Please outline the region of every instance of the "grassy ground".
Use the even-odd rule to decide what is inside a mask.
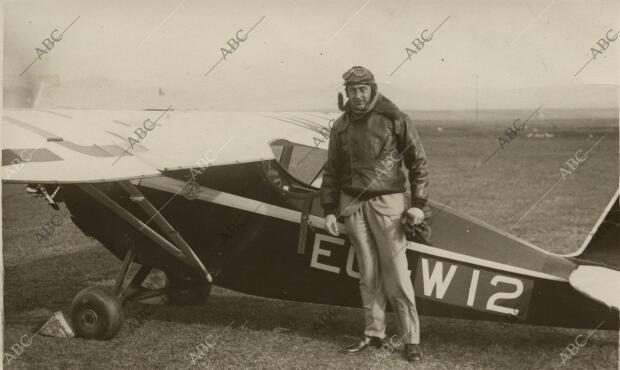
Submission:
[[[126,312],[126,321],[118,337],[106,342],[52,338],[37,335],[18,357],[5,368],[191,368],[193,358],[200,357],[195,366],[201,368],[261,368],[402,369],[411,368],[397,352],[376,364],[375,356],[381,352],[372,350],[353,357],[340,354],[340,348],[356,339],[362,328],[362,310],[263,299],[216,288],[206,305],[194,307],[131,305]],[[565,253],[577,249],[618,186],[618,128],[602,125],[556,125],[547,123],[546,127],[556,135],[550,139],[525,138],[525,132],[505,146],[485,166],[472,170],[495,150],[504,127],[500,124],[468,130],[452,125],[439,132],[437,125],[421,124],[420,131],[432,169],[431,197],[526,239],[545,249]],[[40,199],[33,199],[25,194],[21,185],[3,185],[3,234],[5,277],[5,353],[24,335],[31,336],[54,311],[67,309],[76,292],[91,285],[111,285],[120,263],[96,242],[82,235],[71,222],[64,207],[57,214]],[[424,359],[416,368],[440,369],[465,368],[474,369],[553,368],[560,365],[560,353],[581,334],[588,331],[421,317],[421,325]],[[565,368],[618,369],[618,332],[597,331],[567,364]],[[537,202],[560,178],[560,167],[580,149],[587,150],[602,136],[600,146],[563,182],[558,183],[542,200]],[[56,226],[47,238],[36,236],[55,214]],[[330,318],[328,324],[318,331],[313,326],[326,316]],[[209,346],[201,357],[197,347],[206,340]],[[395,334],[394,317],[390,316],[390,332]],[[527,212],[527,216],[513,228],[516,221]]]

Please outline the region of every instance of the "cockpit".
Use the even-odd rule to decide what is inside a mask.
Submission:
[[[322,179],[322,174],[327,158],[327,151],[316,147],[291,142],[284,139],[274,140],[270,145],[276,160],[266,161],[263,163],[265,175],[272,184],[288,195],[303,194],[310,192],[315,192],[320,188]]]

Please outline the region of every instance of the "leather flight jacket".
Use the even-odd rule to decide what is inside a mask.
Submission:
[[[402,164],[408,169],[408,175],[411,187],[411,206],[424,209],[428,196],[428,184],[429,178],[426,156],[418,134],[410,118],[385,97],[379,95],[374,108],[369,112],[356,120],[351,120],[350,108],[334,122],[330,135],[328,156],[323,175],[320,196],[321,205],[326,214],[338,214],[340,191],[362,200],[366,200],[379,195],[404,192],[406,182]]]

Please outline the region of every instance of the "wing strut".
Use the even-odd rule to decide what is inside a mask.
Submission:
[[[128,181],[119,181],[119,185],[130,194],[130,199],[138,204],[170,239],[172,243],[128,211],[116,203],[105,194],[92,184],[79,184],[81,188],[134,227],[174,256],[176,258],[198,271],[208,282],[212,282],[212,277],[202,262],[187,243],[181,236],[163,216],[139,190],[137,187]]]

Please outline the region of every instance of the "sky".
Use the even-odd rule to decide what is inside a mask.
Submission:
[[[374,73],[380,91],[404,109],[432,110],[534,108],[540,105],[561,108],[617,108],[620,40],[611,43],[575,77],[575,73],[590,60],[597,41],[620,30],[620,1],[509,0],[448,1],[374,0],[314,1],[220,1],[176,0],[123,1],[57,0],[53,1],[4,1],[4,52],[3,81],[5,106],[27,105],[37,100],[37,106],[118,109],[138,109],[170,106],[222,111],[263,110],[336,110],[336,94],[342,90],[341,74],[353,65],[364,65]],[[61,32],[77,19],[50,51],[23,73],[24,69],[38,56],[36,50],[55,28]],[[408,60],[406,49],[426,29],[432,31],[442,24],[428,43]],[[242,35],[255,25],[245,40],[206,74],[222,57],[222,47],[241,30]]]

